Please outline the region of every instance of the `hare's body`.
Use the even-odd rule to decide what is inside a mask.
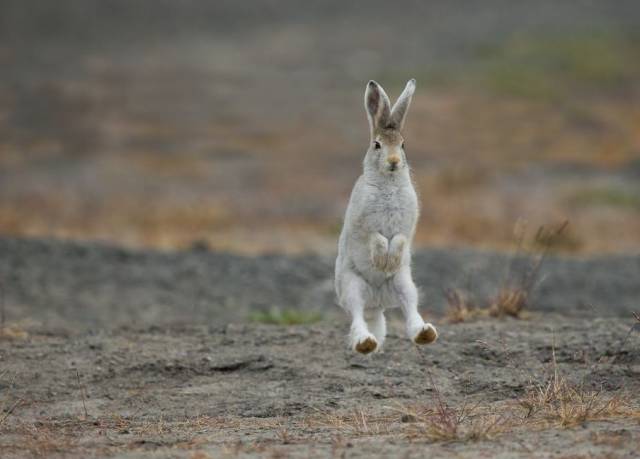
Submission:
[[[394,184],[375,184],[368,182],[364,175],[359,178],[354,187],[348,207],[339,241],[338,257],[336,263],[336,289],[339,299],[341,295],[341,272],[352,269],[360,274],[371,287],[381,287],[388,283],[393,275],[402,267],[410,267],[410,241],[413,236],[418,216],[418,200],[410,179],[408,175]],[[379,234],[389,241],[397,234],[405,235],[408,241],[406,247],[397,263],[387,262],[386,266],[378,266],[371,261],[371,239],[374,234]],[[391,303],[382,301],[387,298],[383,295],[378,299],[367,302],[366,307],[398,307],[397,302]],[[373,291],[371,296],[376,296]]]
[[[335,269],[335,285],[339,304],[352,315],[351,344],[356,351],[367,353],[380,348],[386,335],[386,327],[383,312],[386,308],[400,307],[405,315],[409,337],[419,344],[434,341],[437,335],[435,329],[429,324],[425,324],[417,309],[418,294],[411,275],[411,246],[419,213],[418,201],[404,153],[404,141],[399,133],[414,87],[414,82],[410,81],[396,105],[391,110],[385,92],[374,82],[369,83],[365,97],[365,103],[371,124],[372,144],[364,160],[364,171],[354,186],[348,206],[340,238]],[[370,333],[365,318],[365,310],[373,319]]]

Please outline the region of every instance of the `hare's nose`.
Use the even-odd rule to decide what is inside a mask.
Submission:
[[[392,155],[387,158],[388,163],[392,166],[397,166],[400,161],[400,157],[397,155]]]

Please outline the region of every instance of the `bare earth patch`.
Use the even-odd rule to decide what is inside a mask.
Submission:
[[[330,323],[308,326],[231,325],[216,327],[156,327],[70,335],[35,329],[21,339],[0,340],[0,448],[3,458],[42,457],[196,457],[363,457],[373,455],[417,457],[429,455],[465,457],[565,457],[568,450],[580,457],[631,457],[640,445],[640,342],[635,334],[626,340],[631,320],[570,320],[550,314],[531,321],[491,320],[439,326],[440,340],[427,348],[413,346],[404,336],[390,335],[383,353],[364,357],[346,350],[346,324]],[[401,323],[391,323],[392,329],[401,330]]]

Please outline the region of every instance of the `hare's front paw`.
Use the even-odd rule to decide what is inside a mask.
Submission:
[[[370,240],[370,245],[371,259],[374,267],[381,271],[385,271],[388,261],[388,252],[389,248],[387,239],[379,233],[375,233]]]
[[[396,234],[391,240],[389,244],[389,250],[388,254],[386,270],[389,272],[396,272],[399,268],[402,262],[403,257],[407,240],[405,236],[401,234]]]
[[[420,345],[433,343],[438,337],[437,331],[434,326],[429,323],[426,323],[418,329],[413,331],[413,333],[411,334],[413,342]]]

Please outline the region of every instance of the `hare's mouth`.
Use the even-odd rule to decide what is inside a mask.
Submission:
[[[393,164],[389,166],[389,171],[393,172],[397,170],[398,168],[399,167],[395,164]]]

